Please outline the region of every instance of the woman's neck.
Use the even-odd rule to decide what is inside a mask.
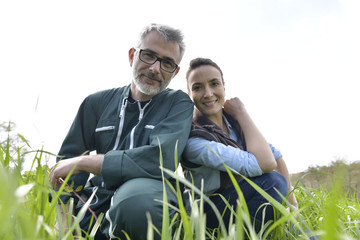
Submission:
[[[229,130],[223,116],[223,111],[220,111],[218,114],[214,115],[205,115],[200,111],[196,108],[194,110],[193,120],[198,124],[201,125],[205,125],[214,124],[224,132],[228,134],[229,136]]]
[[[217,125],[219,127],[226,133],[229,134],[229,131],[227,126],[223,118],[223,115],[221,110],[220,114],[209,116],[207,116],[207,118]]]
[[[214,123],[220,127],[222,126],[222,113],[220,112],[219,114],[213,115],[208,116],[204,115],[206,117]]]

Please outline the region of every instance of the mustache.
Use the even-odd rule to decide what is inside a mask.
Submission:
[[[162,83],[164,80],[161,78],[160,78],[155,74],[151,72],[145,71],[140,71],[137,73],[137,77],[141,77],[139,76],[143,75],[149,78],[153,79]]]

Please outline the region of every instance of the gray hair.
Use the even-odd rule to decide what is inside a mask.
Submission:
[[[137,46],[139,48],[142,43],[142,42],[148,33],[152,31],[155,31],[160,34],[166,42],[173,42],[178,44],[180,49],[180,62],[185,52],[185,44],[183,40],[184,38],[182,31],[178,29],[175,29],[169,26],[165,25],[152,23],[144,28],[144,30],[140,33],[140,37]]]

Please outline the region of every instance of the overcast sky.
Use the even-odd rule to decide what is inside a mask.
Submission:
[[[136,44],[138,34],[145,25],[153,22],[167,24],[183,30],[187,47],[180,72],[173,80],[169,87],[186,91],[185,74],[190,60],[196,57],[208,57],[218,63],[224,72],[226,92],[228,97],[238,96],[243,102],[267,140],[281,150],[291,173],[307,169],[311,165],[325,165],[336,159],[351,161],[360,160],[360,96],[359,92],[360,68],[360,0],[285,0],[225,1],[211,0],[197,1],[193,0],[171,1],[35,1],[29,1],[0,1],[0,79],[1,83],[0,104],[0,121],[14,121],[18,126],[17,131],[27,137],[34,149],[43,148],[53,153],[57,153],[81,102],[87,95],[100,90],[127,85],[131,82],[131,69],[128,62],[127,51]]]

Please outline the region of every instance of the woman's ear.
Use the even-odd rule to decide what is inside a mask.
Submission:
[[[135,48],[131,48],[128,53],[129,60],[130,66],[132,66],[134,58],[135,52],[136,52]]]
[[[191,98],[191,93],[190,88],[188,84],[188,80],[186,80],[187,88],[187,93]]]

